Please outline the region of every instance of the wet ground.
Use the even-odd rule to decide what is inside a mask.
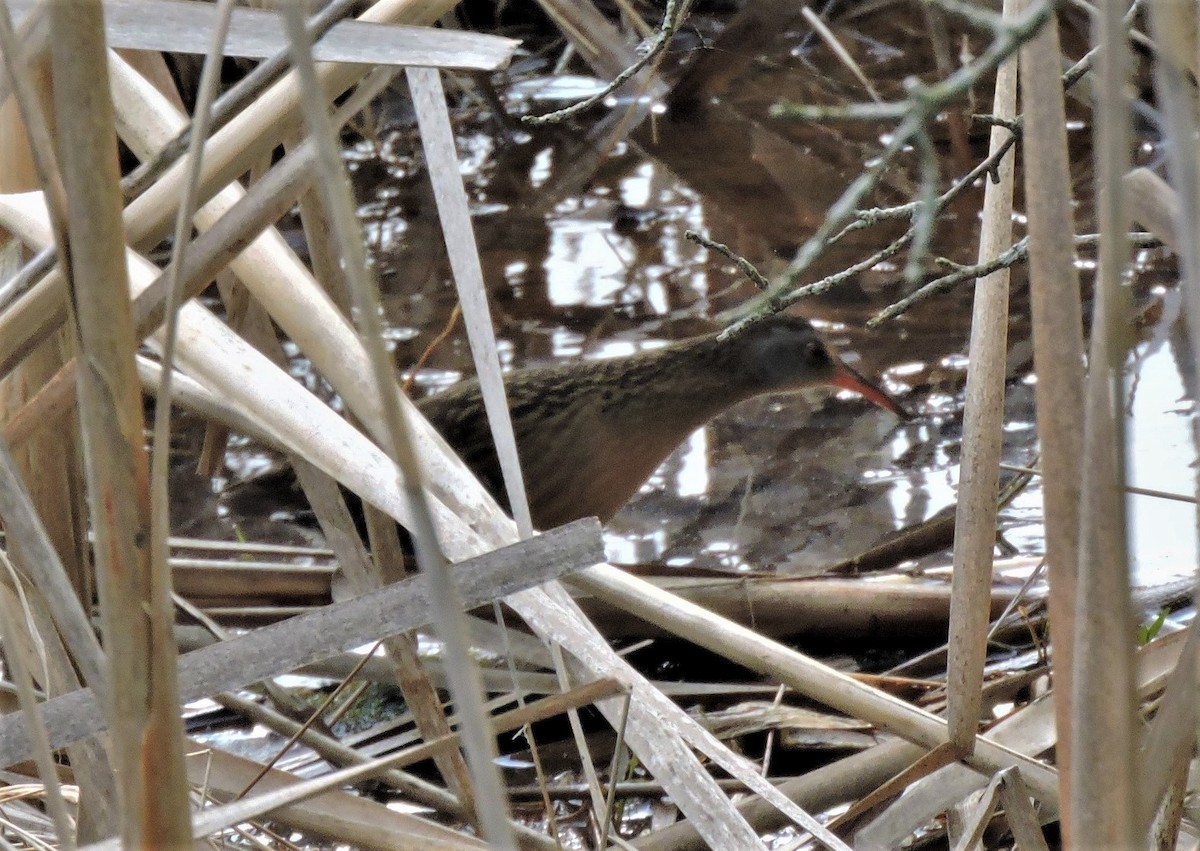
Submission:
[[[702,12],[677,40],[664,71],[686,93],[621,140],[595,170],[579,170],[579,141],[606,111],[601,109],[565,126],[530,132],[496,115],[479,80],[453,80],[456,128],[497,332],[506,367],[621,355],[715,328],[754,291],[727,259],[683,239],[688,228],[730,245],[769,274],[782,268],[842,190],[880,150],[889,127],[857,123],[802,125],[771,120],[766,110],[780,98],[831,105],[868,99],[863,87],[799,18],[741,33],[731,10]],[[610,558],[619,563],[814,573],[954,503],[971,292],[967,285],[869,333],[865,321],[904,293],[900,260],[860,275],[826,297],[803,302],[793,310],[814,320],[855,368],[880,380],[918,415],[906,424],[850,395],[817,391],[745,402],[696,433],[662,466],[606,530]],[[379,123],[348,150],[387,303],[398,364],[410,366],[445,326],[455,301],[416,136],[402,91],[380,106]],[[1132,282],[1149,317],[1131,374],[1136,484],[1187,493],[1194,455],[1188,431],[1192,408],[1173,355],[1181,348],[1170,262],[1153,249]],[[883,3],[833,18],[834,30],[884,99],[900,97],[906,76],[938,76],[928,23],[915,3]],[[490,81],[509,114],[545,111],[593,84],[587,77],[565,79],[552,73],[559,44],[540,30],[510,71]],[[1006,463],[1026,466],[1037,458],[1025,282],[1016,269],[1011,324],[1012,369],[1006,411]],[[1159,575],[1190,571],[1195,551],[1190,506],[1148,497],[1131,498],[1140,561]],[[257,499],[277,499],[279,491],[241,484],[274,463],[255,446],[234,447],[229,489],[213,497],[227,524],[254,523]],[[934,251],[959,262],[974,261],[979,186],[940,220]],[[473,371],[460,325],[415,375],[416,394],[433,393]],[[1003,531],[1017,553],[1040,554],[1040,492],[1035,482],[1004,512]],[[952,116],[937,128],[945,185],[987,152],[984,128],[957,135]],[[828,252],[811,271],[813,279],[844,268],[887,243],[898,231],[893,225],[863,230]],[[888,206],[909,200],[918,181],[904,158],[887,175],[871,203]],[[1073,104],[1079,198],[1088,196],[1087,111]],[[987,38],[947,20],[944,33],[951,57],[981,50]],[[287,521],[302,509],[276,504],[266,513]],[[964,112],[986,110],[991,92],[979,91]],[[1088,229],[1087,205],[1082,204],[1079,228]],[[315,380],[297,360],[298,377]],[[1066,27],[1067,48],[1079,39]]]

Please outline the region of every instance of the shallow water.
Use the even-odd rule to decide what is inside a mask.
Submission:
[[[454,122],[504,366],[617,356],[708,330],[754,293],[730,262],[682,238],[689,228],[728,244],[769,273],[780,270],[844,187],[876,155],[890,128],[866,124],[797,125],[769,120],[765,110],[781,96],[816,104],[865,99],[861,86],[803,26],[779,26],[755,43],[712,42],[731,61],[698,101],[672,107],[621,142],[596,172],[576,173],[578,140],[592,122],[529,132],[500,125],[469,86],[457,96]],[[883,265],[794,310],[813,319],[854,367],[882,381],[919,416],[906,424],[850,395],[823,391],[751,400],[690,437],[605,530],[609,555],[615,562],[811,574],[953,504],[956,485],[970,292],[965,286],[871,333],[864,321],[904,293],[898,265]],[[402,93],[380,109],[392,124],[347,151],[386,297],[397,363],[411,365],[444,326],[455,300],[414,129]],[[1145,252],[1144,272],[1131,280],[1149,321],[1131,370],[1131,479],[1139,485],[1189,493],[1195,457],[1189,432],[1192,407],[1174,358],[1180,349],[1170,263],[1158,252]],[[881,13],[861,15],[834,27],[884,97],[897,97],[904,77],[935,75],[923,22]],[[1196,561],[1193,510],[1186,504],[1135,495],[1129,503],[1140,578],[1187,572]],[[1029,334],[1023,269],[1015,269],[1010,330],[1012,372],[1006,404],[1005,462],[1023,467],[1036,459],[1032,379],[1028,373]],[[493,82],[510,111],[548,108],[553,79],[546,61],[530,55]],[[972,262],[982,190],[978,186],[939,223],[934,252],[961,262]],[[1002,514],[1003,536],[1019,554],[1041,553],[1041,494],[1036,480]],[[415,376],[418,393],[435,392],[473,370],[460,326]],[[813,279],[842,268],[890,241],[895,225],[862,230],[830,250],[813,268]],[[957,157],[946,124],[936,128],[945,179],[962,172],[985,153],[986,139],[978,129],[966,140],[968,159]],[[252,523],[260,490],[244,485],[211,496],[227,523]],[[878,205],[907,201],[917,181],[903,156],[871,200]],[[234,447],[230,482],[252,479],[275,461],[252,446]],[[277,521],[303,513],[275,486],[260,492]],[[1082,199],[1090,177],[1083,123],[1073,133]],[[951,43],[979,50],[983,36],[950,30]],[[716,39],[723,23],[716,17],[697,22],[698,33]],[[299,358],[292,365],[297,377],[320,389],[319,381]],[[683,59],[701,43],[694,32],[672,59]],[[1080,229],[1087,229],[1087,203],[1079,205]],[[976,110],[991,96],[975,92]]]
[[[825,208],[878,150],[888,127],[855,124],[812,127],[770,121],[764,111],[780,96],[825,104],[863,95],[824,47],[800,28],[780,30],[709,103],[666,113],[638,131],[576,194],[561,195],[574,135],[570,130],[488,137],[486,116],[460,115],[460,138],[477,213],[476,228],[506,366],[617,356],[698,332],[753,293],[728,261],[683,239],[685,229],[701,231],[741,251],[766,271],[778,270],[824,214]],[[660,562],[676,566],[814,572],[954,503],[970,297],[966,286],[871,334],[863,324],[876,310],[904,293],[897,266],[868,271],[825,298],[798,305],[858,369],[883,381],[920,415],[907,424],[848,395],[821,391],[752,400],[725,414],[686,441],[607,528],[609,557],[621,563]],[[375,211],[404,209],[404,222],[376,245],[395,320],[416,333],[397,349],[401,363],[414,359],[439,329],[452,300],[435,235],[411,223],[430,220],[433,211],[420,199],[418,160],[402,155],[370,189]],[[1193,454],[1172,347],[1151,341],[1141,345],[1134,369],[1136,425],[1130,429],[1135,482],[1186,493]],[[914,48],[924,28],[869,15],[841,28],[866,72],[887,97],[909,73],[931,74],[929,51]],[[1036,455],[1032,380],[1027,373],[1028,331],[1023,269],[1015,272],[1011,332],[1014,366],[1006,406],[1006,464],[1027,465]],[[1135,496],[1130,503],[1142,564],[1187,571],[1195,550],[1186,504]],[[935,251],[961,262],[973,260],[979,189],[953,210],[939,228]],[[1006,539],[1021,553],[1041,552],[1040,492],[1036,481],[1004,513]],[[471,371],[465,341],[457,332],[416,378],[430,392]],[[812,278],[839,269],[886,243],[894,226],[862,231],[819,261]],[[915,181],[902,159],[876,194],[875,203],[903,202]],[[1151,253],[1145,282],[1133,282],[1148,302],[1171,298],[1169,288],[1157,285],[1169,265]],[[507,91],[509,108],[521,108],[539,78],[536,62]],[[378,151],[365,144],[358,154],[379,169]],[[946,175],[957,173],[948,142],[944,141]],[[396,128],[390,151],[406,149],[399,141],[411,130]],[[971,155],[981,158],[986,140],[971,138]],[[1146,329],[1150,337],[1167,338],[1166,326]],[[1080,180],[1089,179],[1083,150]]]
[[[571,178],[572,143],[589,125],[508,135],[465,95],[455,111],[456,128],[501,353],[506,367],[618,356],[701,332],[754,293],[728,261],[682,238],[690,228],[733,246],[768,272],[780,270],[838,193],[877,152],[887,127],[788,127],[765,119],[765,107],[782,94],[820,103],[863,96],[844,70],[800,29],[781,28],[727,82],[716,105],[662,116],[583,182]],[[898,266],[873,269],[828,296],[798,306],[858,370],[885,383],[918,417],[905,423],[849,394],[821,391],[751,400],[689,437],[605,529],[607,552],[616,563],[812,574],[953,505],[956,496],[971,293],[965,286],[871,333],[865,320],[904,292]],[[386,297],[397,363],[411,365],[444,327],[455,301],[416,139],[402,97],[387,109],[400,123],[348,151]],[[1128,373],[1130,482],[1186,495],[1193,492],[1196,456],[1191,437],[1195,383],[1177,364],[1186,360],[1172,265],[1163,253],[1149,251],[1131,280],[1144,318]],[[197,483],[190,532],[214,531],[208,518],[253,540],[297,540],[311,525],[301,499],[276,478],[278,457],[240,441],[230,449],[227,476],[211,494]],[[1135,494],[1128,499],[1136,584],[1154,584],[1193,574],[1197,560],[1193,505]],[[1024,274],[1017,268],[1013,283],[1004,462],[1023,467],[1036,461],[1037,445]],[[902,21],[861,19],[839,29],[885,97],[910,73],[929,73],[922,28]],[[1044,552],[1040,482],[1036,478],[1001,514],[1001,532],[1012,553],[1037,556]],[[938,227],[936,252],[962,262],[973,261],[981,190],[976,189]],[[415,376],[418,392],[436,392],[473,371],[460,326]],[[841,269],[891,240],[894,228],[864,231],[823,258],[813,277]],[[532,59],[496,86],[512,110],[521,108],[547,70]],[[873,202],[902,203],[915,182],[901,163]],[[291,366],[298,380],[329,394],[298,355]],[[1080,198],[1090,180],[1086,150],[1076,144]],[[668,649],[658,675],[696,654]],[[962,172],[943,139],[946,174]],[[949,563],[948,552],[924,558],[921,567]],[[971,155],[982,158],[985,140],[971,138]],[[1088,229],[1087,206],[1080,205],[1079,229]],[[1091,269],[1081,263],[1086,290]]]

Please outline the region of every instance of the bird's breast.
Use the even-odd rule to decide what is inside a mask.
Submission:
[[[603,412],[596,406],[576,412],[573,423],[561,422],[562,427],[537,439],[523,440],[521,452],[527,489],[536,524],[541,528],[549,528],[585,516],[596,516],[605,523],[635,495],[652,473],[689,434],[693,428],[664,428],[653,421],[631,424],[618,414]]]

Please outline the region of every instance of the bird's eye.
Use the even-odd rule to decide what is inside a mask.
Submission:
[[[828,359],[828,355],[823,345],[818,341],[813,340],[804,344],[803,351],[803,357],[808,363],[816,365],[825,363]]]

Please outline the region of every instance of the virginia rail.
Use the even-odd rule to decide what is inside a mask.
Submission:
[[[595,516],[605,523],[638,491],[639,487],[688,435],[718,414],[744,400],[766,393],[792,391],[821,384],[854,390],[882,408],[907,417],[898,403],[831,353],[807,320],[778,314],[755,323],[733,338],[719,342],[717,333],[686,339],[665,347],[624,357],[513,371],[504,379],[534,525],[544,530],[582,517]],[[419,408],[494,495],[503,501],[504,487],[477,380],[467,380],[417,404]]]

